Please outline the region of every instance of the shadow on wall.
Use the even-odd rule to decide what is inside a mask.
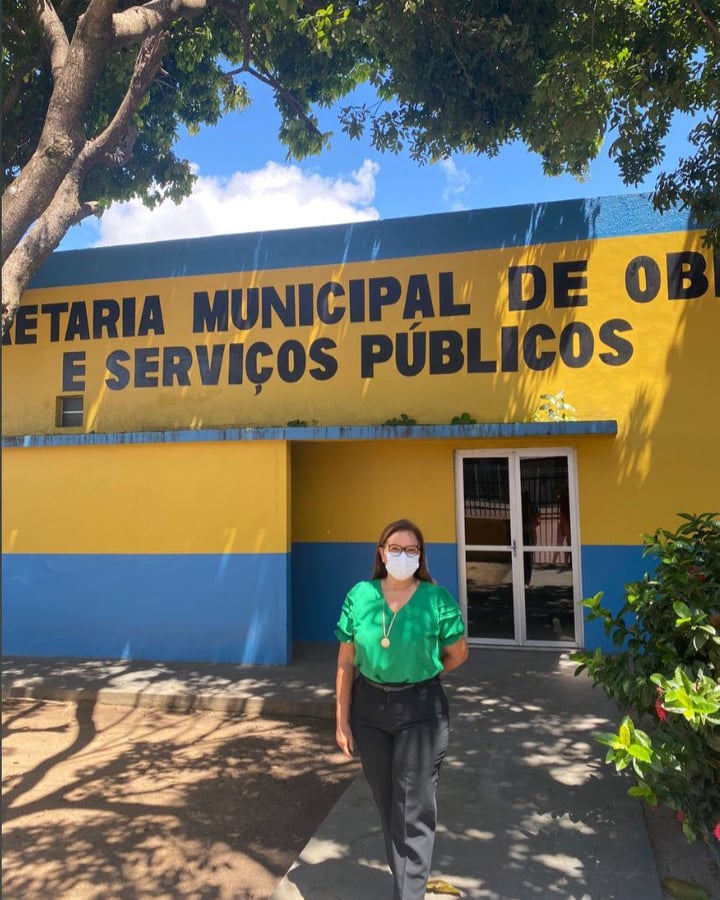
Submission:
[[[653,337],[647,323],[654,311],[661,313],[664,303],[681,307],[668,355],[657,360],[654,378],[648,377],[637,385],[632,405],[618,438],[614,495],[621,498],[623,507],[638,525],[637,546],[617,548],[618,554],[612,561],[613,579],[608,578],[608,559],[590,550],[591,564],[584,567],[585,594],[591,596],[601,590],[605,592],[604,602],[617,610],[623,600],[622,585],[654,570],[653,560],[640,557],[641,536],[660,527],[674,530],[679,523],[677,513],[720,512],[720,479],[716,462],[720,425],[717,417],[708,406],[708,387],[717,352],[716,344],[720,326],[720,253],[704,250],[700,260],[696,235],[686,235],[682,245],[657,261],[658,294],[638,311],[647,316],[643,342],[635,351],[648,359],[653,354]],[[594,512],[611,522],[613,513],[610,507]]]

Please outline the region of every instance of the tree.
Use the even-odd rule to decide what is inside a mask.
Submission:
[[[343,121],[352,134],[371,126],[375,144],[394,151],[407,142],[412,156],[421,161],[436,159],[456,150],[494,155],[507,141],[520,140],[541,156],[547,175],[566,173],[582,178],[610,132],[617,134],[610,148],[626,184],[637,185],[665,158],[664,141],[675,112],[687,113],[693,120],[688,137],[688,153],[676,170],[660,175],[653,193],[654,204],[661,212],[674,205],[688,208],[706,232],[706,243],[720,248],[720,1],[708,0],[612,0],[466,3],[417,1],[413,3],[380,5],[373,13],[381,22],[373,30],[378,63],[371,76],[382,99],[397,98],[397,108],[389,111],[361,107],[347,110]]]
[[[398,151],[405,145],[420,163],[458,151],[496,154],[504,143],[520,139],[541,155],[549,175],[566,171],[581,177],[610,127],[618,130],[612,149],[627,183],[638,183],[663,156],[663,139],[676,110],[701,116],[690,136],[696,152],[658,182],[654,201],[661,210],[674,203],[689,206],[716,245],[720,244],[719,0],[595,0],[588,2],[501,0],[186,0],[152,0],[138,5],[118,0],[7,0],[3,12],[3,334],[34,273],[72,225],[118,201],[138,196],[150,207],[166,196],[179,200],[190,192],[193,178],[187,161],[178,159],[171,150],[182,125],[194,129],[242,109],[249,102],[248,79],[270,85],[282,117],[280,137],[297,158],[322,150],[330,136],[319,132],[313,108],[334,103],[364,80],[376,86],[378,104],[344,109],[340,124],[353,137],[368,129],[376,149]]]

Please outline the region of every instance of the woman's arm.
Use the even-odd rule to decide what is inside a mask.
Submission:
[[[339,646],[336,682],[336,742],[346,757],[350,758],[354,749],[354,741],[349,722],[352,688],[354,676],[355,646],[352,642],[341,642]]]
[[[441,660],[444,672],[448,672],[460,666],[467,660],[469,653],[466,637],[462,637],[455,642],[446,646],[441,649]]]

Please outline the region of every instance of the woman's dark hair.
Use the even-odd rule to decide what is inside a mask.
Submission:
[[[424,536],[418,526],[408,519],[399,519],[388,524],[382,531],[376,550],[371,580],[387,578],[387,570],[381,557],[380,550],[394,533],[401,531],[409,531],[414,534],[420,549],[420,560],[418,569],[415,573],[414,577],[420,580],[432,583],[434,580],[430,574],[426,561],[426,552]]]

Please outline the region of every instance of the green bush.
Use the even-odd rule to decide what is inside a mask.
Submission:
[[[632,769],[636,783],[628,792],[654,806],[661,804],[675,810],[687,840],[720,838],[720,591],[720,524],[715,513],[695,515],[681,514],[682,523],[675,532],[662,529],[644,537],[644,555],[657,559],[655,575],[627,585],[624,605],[616,616],[602,605],[602,593],[585,601],[588,620],[600,620],[618,651],[612,654],[576,652],[572,657],[578,664],[576,675],[586,669],[596,684],[600,683],[608,695],[616,700],[625,714],[617,732],[600,734],[598,740],[609,747],[605,762],[614,763],[617,770]]]

